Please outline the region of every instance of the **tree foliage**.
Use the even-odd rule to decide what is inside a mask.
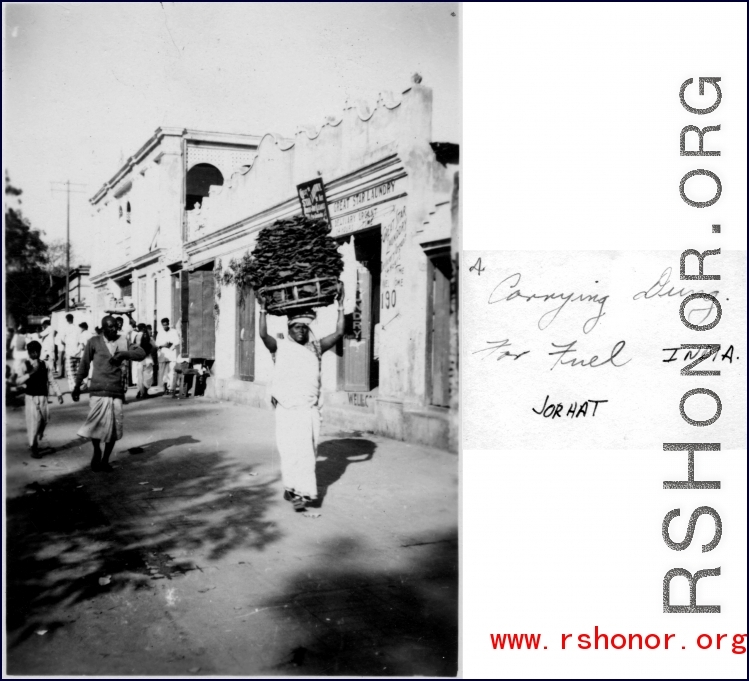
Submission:
[[[5,262],[6,270],[4,291],[6,311],[19,323],[24,323],[29,315],[48,314],[52,298],[49,274],[46,269],[48,265],[47,246],[42,239],[39,231],[32,228],[29,222],[23,215],[20,208],[22,189],[12,186],[6,171],[5,180]]]
[[[50,242],[47,246],[47,262],[45,268],[50,276],[50,281],[53,281],[52,277],[64,278],[67,270],[67,257],[66,257],[68,246],[67,242],[63,239],[58,239]],[[74,269],[74,253],[71,245],[70,250],[70,267]]]

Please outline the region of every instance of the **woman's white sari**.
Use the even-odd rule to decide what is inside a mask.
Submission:
[[[276,402],[276,437],[281,463],[281,471],[285,489],[295,494],[313,499],[317,498],[317,486],[315,474],[315,463],[321,423],[320,406],[320,345],[315,342],[306,346],[287,339],[278,341],[271,393]]]

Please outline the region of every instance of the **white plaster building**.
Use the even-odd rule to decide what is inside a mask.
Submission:
[[[454,449],[457,442],[457,297],[455,277],[457,221],[457,145],[435,143],[431,138],[432,91],[416,82],[400,98],[382,96],[373,108],[364,103],[347,108],[340,118],[329,118],[320,129],[301,129],[292,140],[269,134],[261,139],[254,162],[234,174],[202,203],[199,220],[190,222],[186,236],[183,289],[188,299],[191,355],[213,358],[211,388],[216,397],[265,406],[273,359],[258,338],[257,310],[251,290],[240,296],[234,287],[215,284],[229,261],[252,249],[260,228],[302,212],[296,185],[319,178],[324,180],[334,238],[338,238],[345,263],[347,334],[340,346],[323,358],[324,419],[346,428],[376,432],[400,439]],[[333,306],[319,311],[312,329],[318,337],[333,331],[337,312]],[[269,330],[273,335],[286,333],[286,317],[269,317]]]
[[[136,309],[134,316],[137,321],[153,324],[156,329],[161,317],[169,317],[174,327],[181,331],[183,318],[181,285],[184,239],[197,215],[196,209],[215,187],[220,187],[235,169],[250,166],[255,156],[260,138],[256,136],[207,132],[175,128],[158,128],[154,134],[91,199],[95,219],[94,241],[85,255],[92,261],[91,280],[94,290],[92,315],[97,326],[112,298],[131,298]]]

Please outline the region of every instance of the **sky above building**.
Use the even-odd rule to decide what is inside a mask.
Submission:
[[[90,240],[90,198],[161,125],[260,135],[269,132],[292,136],[300,126],[321,125],[327,116],[339,114],[347,103],[363,99],[373,104],[381,91],[400,93],[409,86],[411,75],[417,71],[434,94],[433,140],[460,142],[459,3],[152,3],[92,3],[4,4],[3,110],[3,162],[13,184],[23,189],[23,212],[48,241],[65,238],[66,194],[51,191],[51,183],[68,180],[86,185],[71,195],[71,237],[77,262],[86,263]]]

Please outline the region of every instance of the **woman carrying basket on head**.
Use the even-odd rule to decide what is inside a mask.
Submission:
[[[260,300],[259,334],[264,344],[274,356],[275,362],[271,392],[276,415],[276,440],[281,462],[281,470],[284,487],[284,498],[292,502],[296,511],[304,511],[308,503],[317,499],[317,483],[315,473],[316,453],[320,430],[321,357],[323,353],[332,348],[344,335],[343,284],[339,284],[336,298],[338,302],[338,318],[335,332],[319,340],[312,336],[309,326],[317,316],[312,309],[290,313],[288,317],[288,339],[276,339],[268,335],[264,300]]]

